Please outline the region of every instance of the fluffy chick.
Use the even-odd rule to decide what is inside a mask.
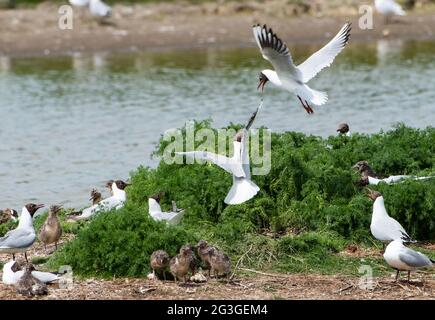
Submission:
[[[166,280],[165,270],[166,270],[169,265],[170,259],[169,255],[164,251],[162,250],[157,250],[152,253],[150,263],[151,267],[153,271],[154,278],[156,278],[156,271],[158,271],[162,272],[164,280]]]

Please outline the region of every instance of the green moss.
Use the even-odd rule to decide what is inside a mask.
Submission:
[[[227,206],[222,202],[232,183],[231,177],[221,169],[211,165],[169,165],[161,162],[156,169],[141,167],[131,174],[132,186],[127,189],[129,202],[126,207],[120,210],[103,214],[70,230],[77,233],[76,239],[62,248],[48,263],[54,266],[70,264],[76,274],[98,276],[145,276],[149,271],[149,257],[153,250],[163,249],[174,255],[182,244],[205,239],[226,251],[236,265],[238,260],[244,266],[260,269],[290,272],[309,272],[358,274],[358,269],[362,262],[358,259],[344,257],[337,254],[349,243],[374,244],[369,228],[373,202],[365,196],[363,188],[357,186],[358,174],[350,168],[359,160],[367,160],[379,173],[424,175],[433,174],[435,158],[435,128],[419,130],[399,125],[392,130],[372,135],[355,134],[350,137],[330,137],[326,139],[292,132],[272,135],[272,167],[269,175],[252,177],[261,189],[255,198],[241,205]],[[435,179],[425,181],[409,181],[389,186],[380,184],[376,188],[384,194],[388,212],[403,224],[412,236],[420,240],[435,240]],[[174,199],[178,206],[187,210],[180,226],[171,227],[153,221],[148,214],[148,196],[157,192],[166,192],[161,204],[164,210],[169,209]],[[387,270],[381,256],[366,260],[378,274]],[[195,122],[195,130],[212,127],[209,121]],[[160,156],[168,142],[161,141],[156,148],[155,156]],[[241,126],[231,125],[235,129]]]

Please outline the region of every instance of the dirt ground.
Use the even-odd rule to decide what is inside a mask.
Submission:
[[[413,299],[435,299],[435,277],[433,273],[420,271],[411,275],[411,283],[406,282],[406,273],[402,273],[400,282],[394,283],[395,271],[392,270],[389,276],[372,279],[371,287],[365,288],[360,285],[360,278],[353,276],[305,274],[292,274],[272,273],[240,268],[233,279],[229,283],[224,279],[217,280],[213,278],[204,283],[198,283],[176,284],[172,281],[164,281],[143,279],[119,278],[109,280],[93,279],[74,279],[72,289],[61,289],[58,284],[49,285],[49,295],[30,299],[105,300],[177,299],[189,300],[208,299],[257,299],[261,300],[278,299],[320,299],[324,300],[345,299],[392,299],[396,300]],[[339,254],[344,256],[361,258],[379,255],[379,251],[373,248],[363,248],[351,246]],[[15,287],[0,283],[0,300],[10,300],[29,299],[16,293]],[[28,253],[29,257],[45,257],[44,247],[37,241]],[[72,239],[72,235],[68,234],[62,237],[60,245]],[[10,259],[10,255],[0,254],[0,261],[5,263]],[[18,254],[17,258],[21,265],[25,264],[23,254]],[[427,249],[435,249],[435,245],[423,245]],[[48,247],[49,253],[55,248]],[[37,270],[42,270],[40,266],[36,266]]]
[[[279,0],[270,0],[266,5],[259,2],[247,3],[221,3],[214,2],[202,4],[170,3],[138,5],[115,5],[112,17],[109,24],[101,25],[90,17],[87,11],[74,10],[73,30],[61,30],[58,26],[58,4],[44,3],[33,9],[0,10],[0,54],[16,56],[72,54],[76,52],[109,51],[130,51],[169,48],[212,47],[238,47],[255,46],[250,27],[255,23],[265,23],[271,25],[288,44],[299,42],[323,42],[332,37],[347,20],[353,22],[352,40],[363,41],[385,37],[407,39],[433,39],[435,34],[435,16],[432,10],[415,10],[405,17],[396,18],[396,23],[385,25],[380,17],[375,16],[374,30],[361,30],[358,26],[358,13],[356,7],[344,9],[338,8],[307,14],[293,14],[300,10]]]

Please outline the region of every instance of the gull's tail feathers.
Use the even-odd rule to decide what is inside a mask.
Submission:
[[[185,210],[182,210],[178,212],[169,220],[168,219],[168,224],[173,225],[178,225],[181,221],[181,220],[185,213]],[[179,208],[178,210],[180,210]]]
[[[328,100],[328,96],[326,92],[323,92],[312,89],[306,85],[300,85],[296,90],[296,94],[299,96],[309,104],[313,104],[317,106],[320,106],[326,104]]]
[[[248,179],[244,178],[234,178],[232,187],[231,188],[224,201],[226,204],[233,205],[241,204],[253,198],[257,194],[260,189],[255,183]]]

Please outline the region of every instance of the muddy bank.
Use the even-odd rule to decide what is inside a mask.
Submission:
[[[24,56],[33,55],[52,55],[71,54],[76,52],[153,50],[157,49],[201,47],[254,47],[254,42],[251,32],[251,26],[255,23],[266,23],[272,26],[285,41],[291,46],[296,43],[324,42],[336,33],[346,20],[350,20],[354,25],[352,36],[353,41],[365,41],[388,37],[392,39],[435,39],[435,15],[429,10],[415,10],[405,17],[397,18],[397,22],[386,26],[380,17],[375,16],[375,28],[371,30],[362,30],[358,28],[358,15],[355,7],[322,9],[322,11],[296,12],[293,6],[283,6],[281,2],[272,1],[266,6],[260,3],[239,5],[233,4],[219,6],[215,3],[196,5],[178,4],[118,5],[114,6],[114,13],[109,24],[101,25],[90,17],[86,11],[76,10],[74,15],[73,30],[60,30],[58,26],[58,4],[44,3],[33,9],[0,10],[0,55]]]

